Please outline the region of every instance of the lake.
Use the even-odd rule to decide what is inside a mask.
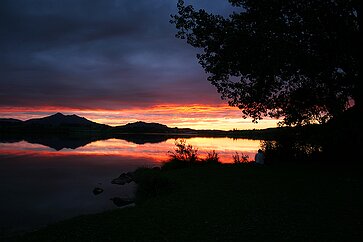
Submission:
[[[15,230],[26,230],[36,228],[65,219],[84,214],[96,213],[117,208],[115,204],[110,199],[114,197],[132,199],[137,185],[132,182],[123,186],[111,184],[111,181],[122,173],[132,171],[139,167],[152,167],[159,166],[168,159],[168,152],[174,149],[175,139],[165,139],[140,142],[133,142],[114,138],[112,139],[91,141],[85,142],[73,141],[64,145],[59,139],[29,141],[15,140],[0,143],[0,188],[1,192],[0,201],[0,235]],[[187,143],[197,147],[201,157],[205,156],[207,151],[215,150],[220,156],[221,162],[228,163],[234,162],[232,156],[236,152],[249,155],[251,161],[260,146],[260,141],[254,140],[223,138],[208,138],[195,137],[186,139]],[[103,192],[97,195],[92,192],[95,187],[103,188]]]

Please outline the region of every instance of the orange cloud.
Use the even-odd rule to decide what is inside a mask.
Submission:
[[[84,117],[96,122],[107,124],[112,126],[123,125],[130,122],[140,121],[161,123],[172,127],[202,129],[217,129],[221,130],[242,129],[259,129],[272,127],[276,127],[278,120],[270,119],[261,120],[258,124],[253,124],[251,119],[243,119],[238,109],[224,104],[214,105],[205,105],[201,104],[187,105],[163,104],[149,107],[120,109],[116,110],[112,109],[84,109],[50,106],[44,106],[35,108],[21,107],[4,107],[0,108],[0,117],[7,118],[17,118],[23,120],[31,118],[36,118],[50,115],[56,112],[61,112],[65,114],[76,114]]]

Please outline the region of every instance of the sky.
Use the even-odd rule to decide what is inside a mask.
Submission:
[[[201,129],[256,129],[276,126],[277,120],[265,119],[254,125],[249,119],[242,119],[240,110],[228,106],[220,97],[215,88],[206,80],[207,76],[197,62],[196,54],[200,51],[187,45],[185,41],[175,38],[176,28],[169,23],[170,15],[176,13],[176,0],[31,0],[0,0],[0,117],[26,119],[45,116],[58,112],[80,115],[94,121],[115,126],[137,121],[158,122],[173,127],[187,127]],[[225,15],[233,10],[226,0],[193,0],[185,3],[216,13]]]

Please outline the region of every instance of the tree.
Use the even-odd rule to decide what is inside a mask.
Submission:
[[[229,105],[238,107],[242,112],[244,118],[251,117],[256,121],[264,117],[283,118],[283,125],[300,125],[318,121],[322,123],[343,112],[349,107],[360,105],[360,53],[361,38],[359,34],[361,23],[359,1],[349,0],[229,0],[236,10],[227,17],[209,13],[202,9],[197,11],[191,5],[185,6],[184,1],[178,0],[178,13],[171,16],[171,21],[178,30],[176,37],[186,40],[192,46],[203,50],[196,56],[208,75],[208,80],[215,86],[223,99],[228,101]]]

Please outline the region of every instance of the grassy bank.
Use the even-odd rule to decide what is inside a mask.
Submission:
[[[118,209],[101,214],[82,216],[52,225],[44,229],[27,234],[17,240],[22,241],[249,241],[253,240],[276,241],[286,240],[299,241],[354,241],[362,238],[362,226],[363,180],[358,169],[345,166],[292,165],[283,164],[261,167],[255,167],[248,165],[219,165],[199,166],[182,169],[162,171],[144,171],[162,183],[161,190],[156,192],[159,196],[145,195],[150,189],[145,183],[145,189],[137,206],[133,208]]]

